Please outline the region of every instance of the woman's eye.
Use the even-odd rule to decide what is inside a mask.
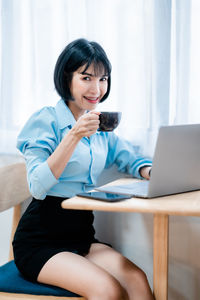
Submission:
[[[109,79],[107,77],[103,77],[99,80],[102,81],[107,81]]]
[[[83,77],[83,80],[89,81],[90,79],[90,77],[86,76],[88,77]]]

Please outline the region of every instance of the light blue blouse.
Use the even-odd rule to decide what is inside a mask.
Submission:
[[[136,153],[134,146],[129,142],[122,139],[112,132],[97,132],[89,138],[85,137],[82,138],[76,147],[71,157],[59,179],[57,180],[51,171],[47,163],[47,158],[52,154],[63,138],[75,124],[75,120],[70,110],[61,99],[55,107],[45,107],[33,114],[27,122],[18,137],[17,148],[23,153],[26,162],[28,182],[30,191],[33,197],[37,199],[44,199],[48,195],[63,197],[71,197],[78,193],[88,191],[94,188],[100,175],[104,168],[108,168],[116,163],[119,171],[131,174],[135,177],[141,178],[138,170],[143,166],[148,166],[152,164],[150,159],[142,157]]]

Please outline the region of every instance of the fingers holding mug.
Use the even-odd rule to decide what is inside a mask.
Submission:
[[[100,124],[99,117],[100,112],[91,111],[81,116],[77,121],[74,127],[75,133],[80,138],[81,138],[85,136],[90,136],[96,132],[99,127],[99,122]]]

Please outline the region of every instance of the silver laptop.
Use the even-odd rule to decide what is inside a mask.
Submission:
[[[98,190],[112,193],[116,193],[135,196],[134,197],[150,198],[196,190],[200,190],[200,124],[193,124],[191,125],[186,125],[164,126],[159,129],[159,131],[155,149],[151,174],[151,177],[149,181],[145,180],[125,185],[121,185],[95,188]]]

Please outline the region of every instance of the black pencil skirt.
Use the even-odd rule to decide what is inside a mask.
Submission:
[[[40,271],[46,262],[53,256],[58,253],[65,251],[76,253],[83,256],[88,253],[92,243],[100,243],[94,236],[95,232],[93,225],[94,216],[92,211],[72,210],[66,210],[61,208],[61,202],[66,198],[48,196],[43,200],[33,199],[23,215],[20,221],[13,239],[13,243],[14,259],[17,267],[24,277],[32,281],[36,281]]]

